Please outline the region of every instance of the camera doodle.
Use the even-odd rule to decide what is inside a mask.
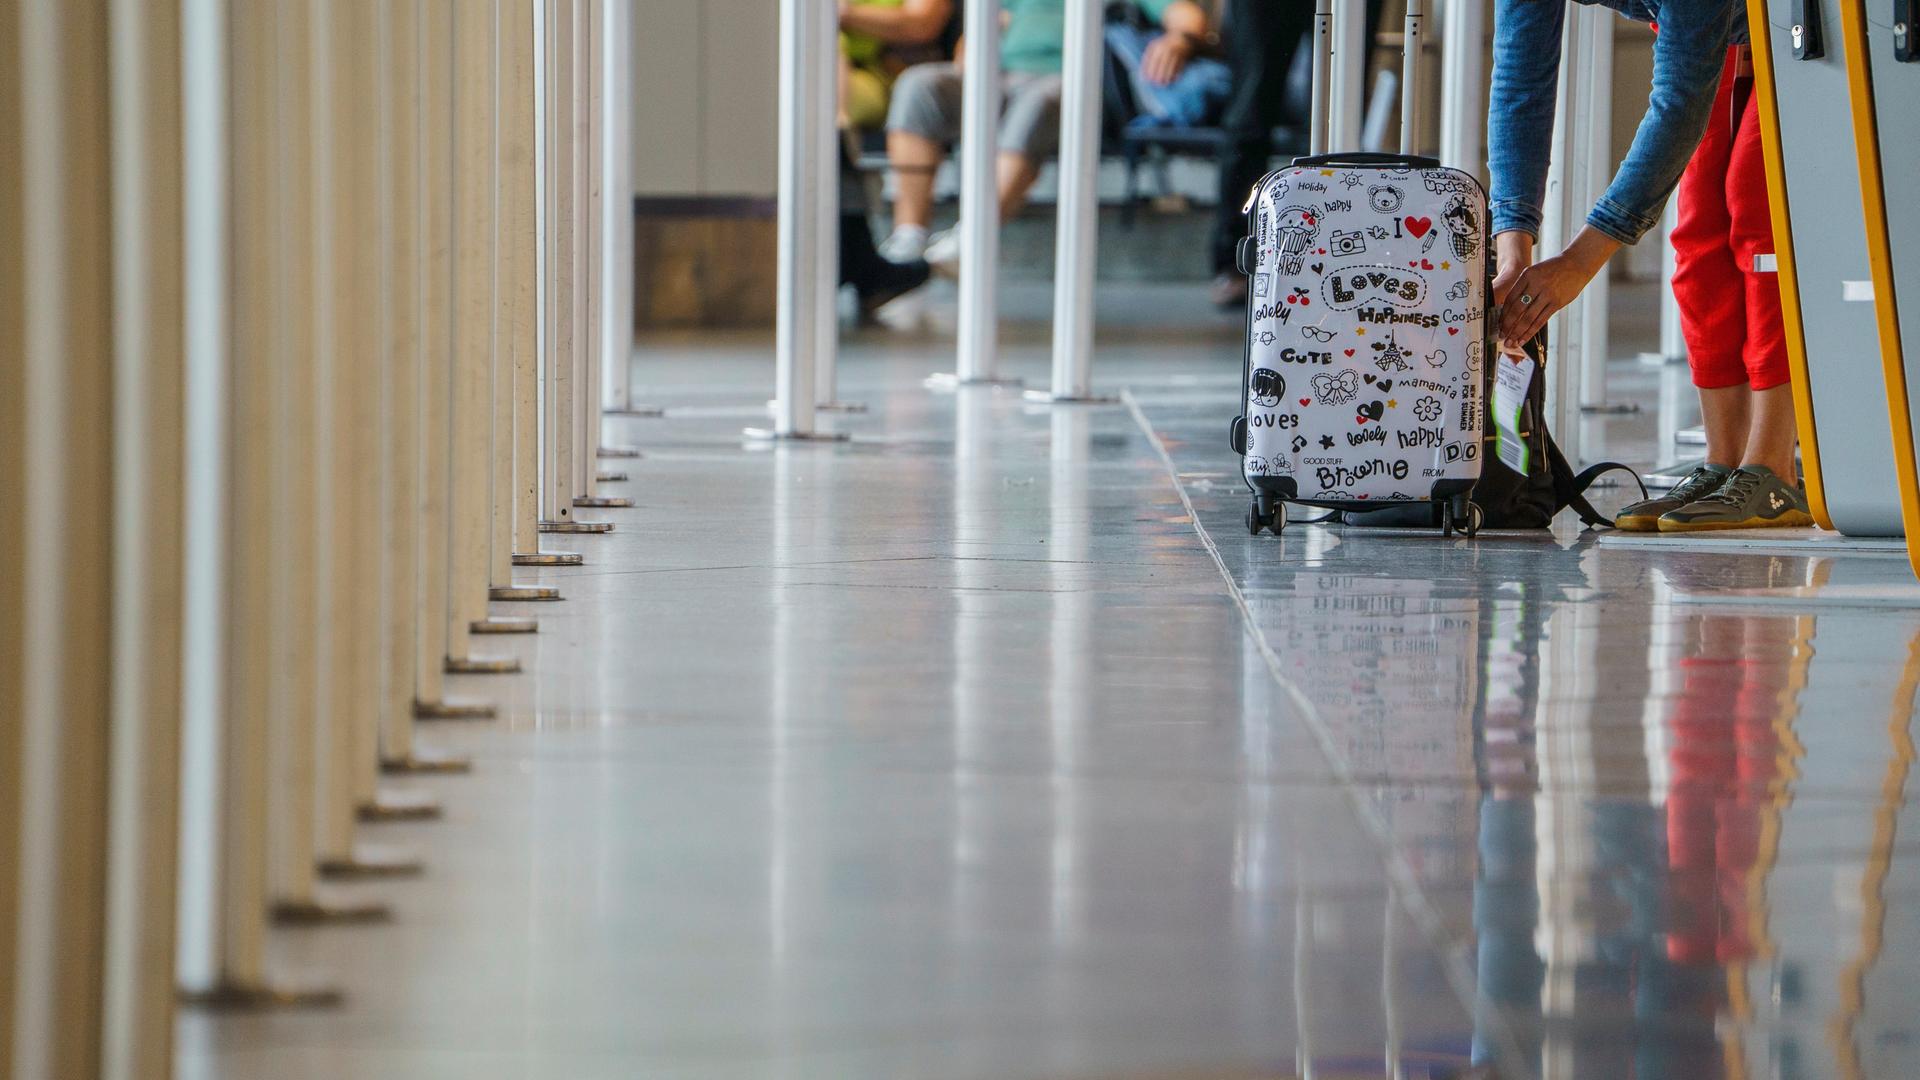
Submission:
[[[1365,234],[1358,230],[1346,231],[1335,230],[1330,235],[1329,248],[1331,255],[1343,257],[1364,254],[1367,250]]]

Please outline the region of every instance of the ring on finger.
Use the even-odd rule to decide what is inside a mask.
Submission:
[[[1523,293],[1520,299],[1520,303],[1524,306],[1530,306],[1534,301],[1534,296],[1529,293]]]

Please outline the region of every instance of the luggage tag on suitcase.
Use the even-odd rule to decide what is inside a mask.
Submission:
[[[1531,450],[1518,428],[1527,401],[1537,363],[1531,358],[1517,360],[1510,356],[1495,353],[1492,408],[1496,431],[1496,451],[1499,460],[1519,475],[1528,476]]]

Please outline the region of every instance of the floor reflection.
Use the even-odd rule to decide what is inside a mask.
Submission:
[[[1809,604],[1714,602],[1716,592],[1895,583],[1905,569],[1891,561],[1620,551],[1576,535],[1488,536],[1473,544],[1379,531],[1292,527],[1281,540],[1245,538],[1232,459],[1214,448],[1189,410],[1173,400],[1142,411],[1173,448],[1175,472],[1228,480],[1185,487],[1285,679],[1311,707],[1310,719],[1390,861],[1406,869],[1419,895],[1399,897],[1412,912],[1431,911],[1440,941],[1465,959],[1473,1008],[1470,1059],[1485,1074],[1517,1078],[1851,1078],[1920,1076],[1911,993],[1920,982],[1920,929],[1911,911],[1920,894],[1912,840],[1901,846],[1920,659],[1920,614]]]

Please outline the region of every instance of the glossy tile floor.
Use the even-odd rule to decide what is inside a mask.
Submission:
[[[504,706],[496,724],[435,726],[424,738],[475,756],[473,776],[408,781],[445,801],[445,821],[365,830],[426,855],[424,878],[373,886],[398,912],[392,925],[277,932],[284,971],[327,970],[351,995],[335,1012],[183,1017],[180,1060],[184,1078],[870,1078],[1633,1077],[1920,1077],[1920,843],[1908,804],[1920,613],[1847,599],[1911,584],[1897,555],[1801,556],[1605,546],[1572,531],[1466,540],[1309,526],[1251,539],[1224,424],[1233,407],[1238,330],[1173,289],[1105,289],[1098,378],[1121,405],[1046,411],[999,391],[934,394],[919,379],[949,358],[938,296],[905,331],[862,331],[846,347],[842,388],[873,411],[826,421],[854,434],[850,444],[746,448],[738,437],[770,383],[763,340],[699,337],[645,341],[635,376],[671,418],[611,422],[610,437],[644,447],[612,535],[547,540],[588,555],[586,568],[524,573],[563,588],[563,603],[499,607],[540,617],[540,635],[510,640],[529,673],[461,683]],[[1043,291],[1008,298],[1008,365],[1035,378],[1046,369]]]

